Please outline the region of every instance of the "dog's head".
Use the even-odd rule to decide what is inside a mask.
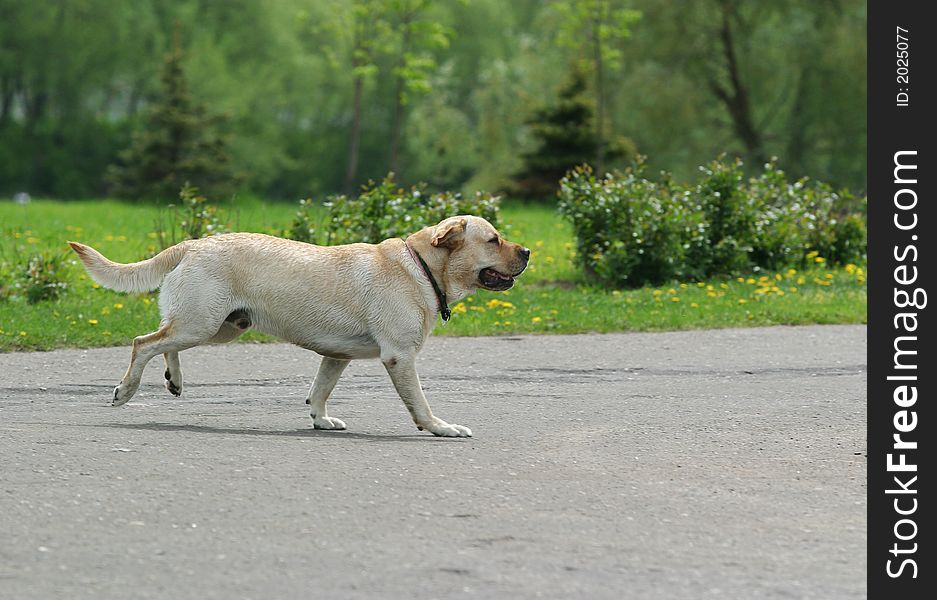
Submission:
[[[480,217],[464,215],[449,218],[414,235],[418,242],[426,243],[438,252],[433,252],[435,263],[440,261],[444,264],[430,265],[435,274],[442,271],[450,297],[455,301],[475,292],[478,287],[493,291],[503,291],[513,287],[515,278],[526,269],[531,251],[521,245],[504,239],[488,221]],[[417,247],[422,254],[423,250]]]

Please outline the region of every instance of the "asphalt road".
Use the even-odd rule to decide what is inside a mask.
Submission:
[[[138,395],[126,407],[110,407],[111,391],[127,366],[129,348],[0,354],[0,599],[373,598],[856,598],[866,596],[866,329],[856,325],[646,334],[431,339],[420,358],[420,374],[435,414],[473,429],[472,439],[442,439],[416,431],[379,362],[351,363],[329,404],[330,414],[346,421],[347,432],[314,431],[303,401],[319,357],[292,346],[242,344],[194,349],[182,354],[186,390],[180,399],[162,389],[162,359],[151,362]]]

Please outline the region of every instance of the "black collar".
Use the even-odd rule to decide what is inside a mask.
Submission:
[[[439,311],[443,321],[447,322],[452,314],[447,304],[446,294],[442,290],[433,276],[427,264],[418,252],[410,246],[410,244],[404,240],[408,250],[418,261],[431,284],[437,298]]]

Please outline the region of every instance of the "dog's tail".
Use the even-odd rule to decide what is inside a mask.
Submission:
[[[139,292],[157,289],[161,284],[164,277],[178,265],[187,251],[189,245],[186,241],[164,250],[154,257],[146,260],[128,264],[122,264],[113,262],[91,247],[77,242],[68,241],[69,245],[78,255],[92,279],[104,287],[123,292]]]

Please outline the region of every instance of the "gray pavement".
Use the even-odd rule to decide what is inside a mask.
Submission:
[[[182,354],[186,393],[177,399],[162,388],[162,359],[151,362],[138,395],[125,407],[109,407],[111,391],[127,365],[129,348],[0,354],[0,599],[69,598],[686,598],[859,598],[866,593],[866,330],[859,325],[642,334],[431,339],[420,358],[420,373],[433,410],[446,420],[473,428],[473,439],[441,439],[416,431],[379,362],[352,362],[330,401],[330,414],[347,422],[348,432],[314,432],[303,400],[318,363],[318,356],[291,346],[240,344],[195,349]]]

